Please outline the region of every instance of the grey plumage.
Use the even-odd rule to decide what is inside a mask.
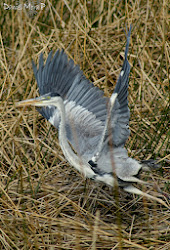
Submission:
[[[92,84],[84,75],[78,66],[74,64],[73,60],[69,60],[63,50],[58,50],[52,58],[52,50],[49,54],[45,64],[44,65],[43,54],[40,55],[39,62],[39,69],[33,61],[33,68],[39,89],[40,97],[35,99],[21,102],[18,104],[23,106],[28,104],[35,105],[40,113],[52,124],[59,130],[59,139],[61,147],[65,156],[70,163],[72,165],[86,176],[95,180],[101,181],[111,186],[115,186],[115,175],[117,178],[118,182],[126,191],[147,196],[148,198],[152,198],[160,202],[160,199],[149,195],[132,186],[131,183],[145,183],[136,177],[142,168],[142,164],[135,160],[128,157],[126,149],[124,147],[125,143],[128,138],[130,133],[129,126],[129,120],[130,114],[128,106],[128,86],[130,67],[127,57],[129,46],[131,26],[127,36],[124,62],[113,94],[111,98],[105,97],[103,92]],[[72,146],[77,153],[76,155],[70,147],[67,141],[69,141]]]
[[[74,132],[77,134],[78,142],[75,143],[73,132],[70,126],[70,122],[67,118],[66,123],[67,137],[77,152],[79,148],[81,156],[86,156],[88,160],[93,156],[105,124],[107,113],[109,98],[104,97],[104,93],[87,80],[78,66],[74,65],[73,60],[69,60],[63,50],[61,52],[58,50],[52,59],[52,52],[50,52],[45,65],[44,64],[43,55],[41,54],[39,61],[39,67],[38,71],[35,64],[33,62],[33,68],[39,89],[40,95],[42,95],[53,92],[57,92],[62,97],[65,104],[66,112],[66,117],[74,120]],[[113,134],[113,145],[116,147],[124,145],[129,136],[130,131],[128,126],[130,113],[129,111],[127,98],[128,94],[127,90],[130,67],[127,57],[131,28],[127,37],[127,43],[125,53],[125,60],[121,72],[125,72],[122,77],[120,73],[114,93],[118,93],[117,99],[112,111],[111,125]],[[55,118],[53,120],[54,126],[58,128],[60,120],[57,109],[53,107],[42,107],[37,110],[48,120],[55,114]]]

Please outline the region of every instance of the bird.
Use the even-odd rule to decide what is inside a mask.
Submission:
[[[149,184],[139,178],[140,172],[150,168],[145,164],[129,157],[126,149],[125,144],[130,134],[129,124],[130,112],[128,105],[128,93],[130,66],[128,59],[128,54],[132,25],[126,33],[126,45],[123,65],[120,72],[114,91],[110,98],[103,95],[105,93],[87,79],[78,65],[75,65],[74,61],[67,56],[63,49],[58,49],[53,57],[53,51],[50,52],[44,65],[43,53],[40,54],[39,61],[39,68],[32,60],[33,69],[39,90],[40,96],[36,98],[18,102],[16,107],[21,107],[29,105],[35,106],[38,112],[54,126],[58,131],[59,142],[64,155],[68,162],[87,178],[104,183],[112,187],[119,186],[127,192],[147,197],[165,205],[164,201],[141,190],[133,185],[137,183],[142,184]]]

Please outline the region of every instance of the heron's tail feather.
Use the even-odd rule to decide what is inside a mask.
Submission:
[[[159,162],[156,160],[150,159],[148,160],[143,160],[140,162],[142,166],[142,170],[146,170],[147,171],[159,169],[161,168],[161,165],[157,163]]]

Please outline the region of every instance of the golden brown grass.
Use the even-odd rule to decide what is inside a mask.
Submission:
[[[67,53],[81,68],[89,79],[109,96],[114,89],[124,58],[125,38],[123,30],[127,25],[133,24],[129,55],[131,70],[129,92],[129,105],[131,112],[131,135],[127,144],[129,155],[139,160],[154,158],[160,161],[161,169],[150,174],[146,174],[142,177],[149,182],[154,183],[156,188],[160,188],[166,195],[161,197],[168,205],[169,181],[170,152],[169,129],[170,123],[169,108],[170,86],[169,87],[170,44],[168,40],[169,30],[168,1],[111,1],[53,0],[47,0],[45,8],[41,11],[30,11],[4,10],[1,2],[0,23],[1,28],[0,39],[0,179],[0,249],[7,249],[160,249],[170,249],[169,212],[167,208],[152,201],[131,195],[119,190],[119,195],[116,200],[113,190],[101,184],[86,180],[67,163],[64,158],[58,143],[56,130],[38,114],[33,107],[17,110],[14,104],[20,100],[38,96],[37,85],[34,78],[31,63],[32,57],[36,62],[40,53],[44,51],[45,59],[52,48],[55,52],[58,48],[64,48]],[[150,192],[157,196],[157,189],[151,188]],[[14,5],[16,1],[7,1]]]

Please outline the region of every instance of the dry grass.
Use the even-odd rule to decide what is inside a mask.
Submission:
[[[130,155],[139,160],[153,158],[160,159],[161,169],[143,177],[147,181],[152,182],[168,196],[170,156],[169,142],[169,130],[170,122],[169,106],[170,88],[169,84],[170,46],[168,39],[168,27],[169,21],[167,0],[161,1],[115,1],[51,0],[47,0],[45,9],[35,12],[30,11],[4,10],[1,2],[1,9],[0,24],[1,28],[0,41],[0,162],[0,249],[7,249],[160,249],[170,249],[169,211],[163,206],[152,201],[130,195],[120,190],[119,196],[116,200],[114,192],[102,184],[86,180],[67,163],[64,158],[58,143],[56,130],[46,121],[32,107],[19,110],[15,108],[15,103],[20,100],[38,96],[37,85],[34,78],[31,63],[32,58],[37,62],[39,54],[43,51],[46,57],[51,49],[64,48],[67,53],[81,68],[87,77],[103,90],[108,97],[112,93],[123,62],[125,42],[124,28],[132,22],[133,27],[130,45],[129,58],[131,69],[129,93],[129,104],[131,111],[131,135],[126,147]],[[158,194],[151,188],[152,194]],[[164,195],[163,200],[168,203]]]

